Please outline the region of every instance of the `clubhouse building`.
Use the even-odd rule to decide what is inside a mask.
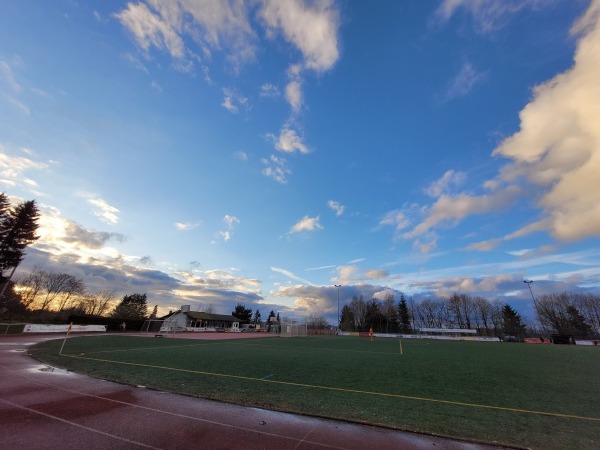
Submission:
[[[224,315],[214,314],[196,311],[190,311],[190,305],[183,305],[180,310],[174,313],[165,319],[165,326],[168,321],[170,327],[178,331],[191,331],[195,332],[206,331],[231,331],[235,332],[240,331],[240,320],[236,317],[232,315]]]

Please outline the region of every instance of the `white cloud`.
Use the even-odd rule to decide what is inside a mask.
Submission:
[[[201,225],[201,222],[176,222],[175,224],[175,228],[180,231],[187,231],[196,228]]]
[[[457,222],[472,214],[481,214],[498,210],[504,208],[510,204],[521,191],[515,186],[510,186],[505,189],[494,192],[488,195],[474,196],[467,194],[462,194],[455,196],[442,196],[427,210],[425,219],[411,230],[403,235],[406,238],[414,238],[424,234],[439,224],[449,221]]]
[[[155,5],[164,11],[153,12],[146,4],[140,2],[136,4],[132,3],[128,3],[126,8],[115,15],[121,22],[134,36],[138,44],[143,50],[148,51],[151,46],[167,50],[173,58],[183,58],[185,54],[184,44],[179,34],[181,30],[182,25],[176,13],[168,15],[161,14],[166,11],[167,6],[160,8],[160,5]]]
[[[465,96],[469,94],[475,86],[483,81],[486,75],[484,72],[478,72],[470,62],[464,62],[459,70],[459,71],[451,81],[448,86],[444,97],[446,101]]]
[[[187,34],[200,48],[201,52],[209,59],[212,50],[225,50],[227,59],[235,70],[245,62],[254,58],[255,52],[254,44],[255,34],[248,21],[248,5],[242,1],[230,1],[210,0],[199,2],[192,0],[166,1],[147,0],[147,2],[131,3],[116,16],[133,35],[137,43],[143,50],[148,51],[153,47],[168,51],[171,56],[176,59],[176,63],[181,70],[190,71],[192,62],[190,51],[186,49],[183,38]]]
[[[431,197],[436,198],[444,194],[448,194],[453,186],[460,186],[466,180],[466,175],[462,172],[456,172],[453,170],[447,170],[441,178],[437,180],[425,189],[426,194]]]
[[[265,83],[261,86],[260,91],[260,96],[263,97],[270,97],[272,98],[277,97],[281,95],[277,86],[274,85],[269,83]]]
[[[106,223],[112,224],[116,224],[119,220],[118,215],[119,209],[111,205],[103,199],[95,197],[87,198],[88,203],[95,207],[94,215],[102,221]]]
[[[271,270],[275,272],[279,273],[296,281],[297,281],[313,286],[313,283],[305,279],[301,278],[297,276],[293,273],[287,270],[280,268],[275,267],[271,267]]]
[[[302,138],[298,135],[296,131],[286,126],[284,126],[281,131],[279,136],[277,138],[272,134],[266,135],[275,142],[275,147],[276,149],[285,153],[293,153],[297,151],[304,154],[309,153],[309,148],[302,142]]]
[[[302,54],[305,67],[320,72],[331,69],[339,58],[338,41],[337,35],[339,24],[339,13],[333,1],[326,0],[319,2],[264,0],[260,14],[272,33],[280,30],[286,40],[298,48]]]
[[[405,215],[402,211],[397,210],[393,210],[385,214],[383,218],[379,221],[379,225],[390,226],[394,227],[395,231],[399,232],[405,229],[410,225],[410,221]]]
[[[0,72],[11,90],[15,93],[19,93],[21,91],[21,87],[16,81],[13,75],[11,68],[8,63],[0,59]]]
[[[236,217],[228,214],[224,216],[223,221],[226,224],[229,229],[233,228],[233,226],[239,224],[240,222],[240,220]]]
[[[329,200],[327,203],[328,207],[334,211],[338,217],[342,216],[344,212],[345,208],[345,206],[344,206],[338,202],[333,200]]]
[[[37,182],[26,175],[32,171],[43,172],[49,169],[50,164],[39,162],[27,157],[19,156],[13,156],[6,153],[6,149],[0,143],[0,183],[12,187],[19,187],[29,191],[33,187],[37,187]],[[28,149],[21,149],[21,152],[28,155],[33,154]]]
[[[530,8],[534,9],[540,6],[546,6],[550,0],[444,0],[442,4],[439,6],[434,15],[435,20],[445,24],[460,8],[473,16],[476,31],[483,34],[493,32],[504,26],[511,16],[525,8]]]
[[[284,158],[280,158],[275,155],[271,155],[269,159],[263,158],[261,161],[266,167],[262,170],[262,174],[282,184],[287,184],[287,176],[291,174],[291,170],[287,166],[287,162]]]
[[[518,132],[504,140],[493,153],[513,160],[500,172],[500,182],[509,183],[524,177],[540,190],[538,205],[542,208],[548,231],[558,240],[573,241],[592,236],[600,236],[600,136],[600,35],[600,1],[595,0],[581,19],[574,25],[572,32],[582,34],[577,45],[573,67],[534,89],[533,99],[520,113],[521,124]]]
[[[365,272],[364,275],[365,278],[370,280],[379,279],[383,279],[389,276],[389,274],[386,270],[378,269],[372,269]]]
[[[310,232],[323,228],[318,221],[320,220],[319,216],[311,217],[305,216],[297,222],[291,229],[289,233]]]
[[[297,80],[293,80],[288,83],[285,90],[285,95],[287,100],[291,106],[294,113],[296,113],[300,111],[302,104],[302,98],[303,98],[301,81]]]
[[[246,108],[244,109],[249,109],[249,105],[248,98],[240,94],[233,89],[229,88],[223,88],[224,99],[221,104],[224,108],[233,113],[237,113],[240,106]]]

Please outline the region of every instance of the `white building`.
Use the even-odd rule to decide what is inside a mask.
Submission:
[[[165,325],[172,327],[177,331],[231,331],[235,332],[239,331],[239,324],[240,320],[236,317],[232,315],[225,315],[213,314],[196,311],[190,311],[190,305],[183,305],[181,309],[165,319]]]

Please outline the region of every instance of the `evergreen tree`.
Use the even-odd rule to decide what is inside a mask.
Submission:
[[[13,269],[17,267],[23,259],[25,248],[39,238],[35,234],[38,227],[39,211],[34,200],[24,202],[10,209],[8,199],[4,193],[0,193],[0,274],[2,274],[8,269]]]
[[[403,293],[401,296],[398,306],[398,311],[399,331],[402,333],[409,333],[412,331],[410,314],[406,300]]]
[[[239,303],[238,303],[235,308],[235,309],[232,313],[233,316],[238,318],[240,320],[240,324],[248,324],[251,322],[252,316],[252,309],[248,308],[247,308],[243,305]]]
[[[151,314],[149,318],[150,319],[156,319],[157,315],[158,307],[159,306],[155,305]]]
[[[139,294],[125,295],[119,304],[114,309],[111,315],[116,318],[139,320],[147,318],[147,297],[145,293],[143,294]]]
[[[506,304],[502,307],[501,314],[502,312],[503,332],[507,335],[521,337],[525,332],[525,326],[522,322],[521,317],[510,305]]]
[[[340,329],[343,331],[354,331],[354,315],[350,306],[344,305],[341,310],[340,325]]]

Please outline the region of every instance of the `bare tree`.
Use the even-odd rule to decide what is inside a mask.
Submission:
[[[16,279],[16,284],[19,288],[19,292],[21,296],[21,302],[25,308],[29,309],[34,303],[39,295],[42,291],[44,284],[45,272],[41,271],[36,265],[32,271]]]
[[[70,282],[70,278],[71,276],[65,273],[51,273],[45,272],[43,285],[46,295],[42,299],[39,310],[42,311],[49,310],[51,305],[59,295],[65,292]]]
[[[109,309],[117,298],[116,292],[107,290],[104,290],[97,293],[80,296],[76,306],[81,310],[83,314],[93,316],[103,316]]]
[[[381,311],[386,321],[387,327],[387,332],[396,332],[398,327],[398,320],[397,322],[398,312],[395,303],[395,298],[392,292],[387,292],[384,299],[382,303]]]
[[[490,327],[492,323],[491,317],[492,311],[492,307],[490,302],[486,298],[480,297],[475,297],[474,302],[476,314],[476,325],[478,329],[485,329],[486,335],[490,335]]]
[[[59,312],[64,310],[69,305],[69,301],[75,296],[84,296],[86,287],[83,280],[74,276],[66,274],[62,275],[66,275],[66,279],[64,283],[61,291],[57,297],[57,311]]]
[[[367,305],[362,296],[357,298],[355,295],[349,305],[354,317],[354,321],[355,329],[359,329],[363,327],[365,322],[367,311]]]

